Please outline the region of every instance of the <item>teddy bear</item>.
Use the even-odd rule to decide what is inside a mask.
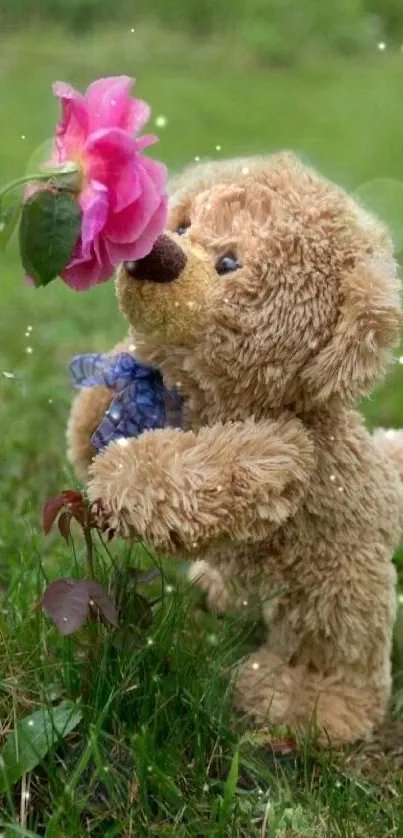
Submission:
[[[182,426],[156,426],[133,438],[122,436],[97,452],[90,440],[114,395],[108,386],[82,388],[73,405],[68,426],[68,456],[105,525],[123,538],[146,541],[160,555],[190,559],[192,579],[206,591],[211,607],[223,610],[253,597],[259,600],[267,627],[267,641],[238,666],[234,680],[235,707],[256,725],[287,725],[303,736],[314,728],[320,743],[345,744],[368,738],[386,713],[391,690],[391,646],[396,607],[394,556],[403,523],[403,432],[381,429],[371,436],[354,404],[381,380],[392,357],[401,324],[399,284],[390,236],[382,224],[346,193],[288,151],[266,156],[196,164],[171,180],[168,228],[145,259],[121,265],[116,278],[117,297],[130,334],[110,355],[123,352],[159,371],[165,386],[182,394]]]

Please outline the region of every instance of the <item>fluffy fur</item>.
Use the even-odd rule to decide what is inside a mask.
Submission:
[[[94,460],[89,438],[105,409],[108,393],[101,389],[79,394],[69,424],[69,456],[81,478],[88,473],[87,493],[92,501],[102,499],[104,519],[125,538],[140,538],[168,556],[189,556],[194,562],[192,577],[208,591],[211,605],[224,610],[231,601],[231,586],[235,581],[240,599],[259,596],[268,625],[268,642],[239,668],[235,687],[237,707],[262,723],[287,723],[304,733],[315,720],[321,740],[344,743],[367,737],[386,712],[391,687],[390,654],[395,608],[395,573],[392,560],[403,522],[403,437],[381,431],[371,438],[353,404],[376,384],[385,371],[400,330],[400,302],[396,268],[388,233],[346,194],[286,152],[266,159],[240,160],[189,169],[171,185],[170,231],[189,224],[185,236],[170,233],[188,256],[185,270],[175,282],[164,284],[133,280],[122,266],[117,277],[117,296],[130,328],[127,344],[140,360],[158,364],[168,385],[180,386],[186,398],[186,430],[161,429],[110,447]],[[218,277],[216,261],[231,251],[242,264],[237,272]]]

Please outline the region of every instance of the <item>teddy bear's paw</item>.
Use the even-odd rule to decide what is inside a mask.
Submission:
[[[190,582],[198,587],[206,596],[207,605],[210,611],[217,613],[223,613],[229,610],[232,604],[230,593],[224,579],[219,571],[209,565],[207,561],[203,560],[198,560],[192,564],[189,573],[189,578]]]

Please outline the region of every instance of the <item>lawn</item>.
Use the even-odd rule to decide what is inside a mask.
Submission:
[[[25,286],[14,243],[1,259],[0,380],[0,741],[16,728],[23,763],[24,739],[20,719],[28,715],[43,734],[45,718],[32,715],[45,706],[52,715],[69,711],[74,701],[73,731],[54,747],[45,741],[47,755],[31,770],[25,765],[6,786],[0,782],[0,817],[6,836],[136,836],[157,834],[179,836],[403,836],[403,806],[400,799],[403,738],[398,718],[403,702],[397,678],[403,659],[403,627],[396,627],[396,692],[393,718],[374,746],[351,754],[318,754],[313,747],[275,760],[267,739],[244,730],[230,712],[230,666],[258,638],[259,628],[250,615],[222,620],[203,613],[198,597],[188,590],[182,566],[163,568],[163,578],[140,580],[131,572],[140,562],[149,566],[159,563],[146,553],[131,554],[121,545],[97,547],[98,574],[106,581],[120,564],[137,592],[128,599],[128,634],[120,642],[103,628],[90,626],[71,640],[63,640],[35,606],[47,578],[84,575],[83,543],[77,534],[74,553],[58,536],[43,537],[39,518],[45,498],[75,483],[65,460],[64,434],[71,392],[67,369],[70,357],[78,351],[108,348],[123,332],[111,284],[79,296],[58,283],[37,292]],[[100,75],[127,73],[138,78],[137,94],[152,103],[153,115],[167,117],[157,152],[174,171],[195,157],[225,156],[291,147],[352,191],[379,178],[396,181],[396,188],[387,202],[387,214],[399,242],[403,181],[403,110],[401,106],[403,56],[374,52],[371,62],[356,64],[353,60],[306,65],[294,71],[257,70],[242,56],[231,62],[225,41],[210,48],[151,30],[121,28],[81,39],[59,31],[29,31],[0,40],[0,183],[24,172],[35,149],[50,136],[57,112],[49,87],[57,78],[82,87]],[[399,426],[403,420],[403,368],[397,363],[381,391],[364,405],[369,425]],[[382,191],[371,190],[375,208],[382,209]]]

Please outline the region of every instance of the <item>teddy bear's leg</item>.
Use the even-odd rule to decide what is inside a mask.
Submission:
[[[360,681],[356,674],[340,671],[326,677],[311,671],[302,665],[293,667],[284,663],[278,655],[267,646],[263,646],[246,661],[238,672],[235,684],[235,701],[237,709],[251,716],[259,724],[281,724],[289,726],[302,735],[317,732],[319,744],[325,745],[331,743],[338,745],[351,743],[368,737],[384,716],[390,692],[390,679],[387,673],[381,673],[378,678],[373,674],[370,682]]]
[[[76,398],[73,404],[67,427],[67,456],[74,469],[75,473],[79,479],[84,481],[87,477],[88,469],[96,453],[91,443],[91,438],[109,405],[113,397],[113,392],[105,386],[83,389]]]
[[[229,610],[234,603],[229,587],[221,573],[217,569],[212,567],[206,560],[197,560],[191,566],[188,575],[189,581],[206,594],[207,605],[210,610],[217,613],[223,613]]]

